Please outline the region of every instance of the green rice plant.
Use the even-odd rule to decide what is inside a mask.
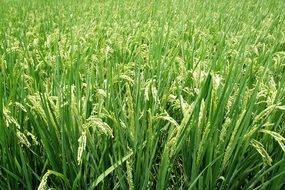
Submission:
[[[231,0],[227,1],[217,0],[152,0],[84,1],[0,0],[0,173],[0,189],[216,189],[285,189],[285,161],[285,27],[284,2],[277,0]]]

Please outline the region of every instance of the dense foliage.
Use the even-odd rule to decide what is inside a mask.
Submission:
[[[52,0],[0,0],[0,189],[144,189],[275,189],[285,189],[285,22],[285,2],[281,0],[203,0],[105,0],[58,1]]]

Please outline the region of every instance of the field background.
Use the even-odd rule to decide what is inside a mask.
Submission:
[[[40,0],[0,0],[0,189],[151,189],[272,189],[285,189],[285,57],[285,2],[281,0],[143,0],[93,0],[70,1]]]

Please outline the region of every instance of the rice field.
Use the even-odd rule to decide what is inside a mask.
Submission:
[[[0,189],[7,190],[25,189],[29,190],[62,189],[123,189],[136,190],[153,189],[160,190],[171,189],[206,190],[219,189],[223,190],[250,189],[274,190],[285,189],[285,2],[281,0],[132,0],[57,0],[0,0]]]

